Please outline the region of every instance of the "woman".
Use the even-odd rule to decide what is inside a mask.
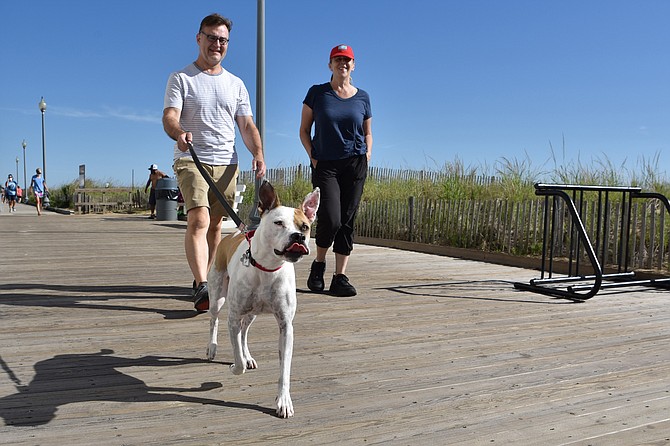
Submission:
[[[17,212],[15,208],[17,197],[17,183],[13,179],[12,174],[9,174],[4,189],[6,197],[6,200],[9,206],[9,213]]]
[[[42,212],[42,202],[44,194],[48,192],[48,188],[44,179],[42,176],[42,172],[40,168],[36,168],[36,174],[32,176],[30,188],[35,196],[36,202],[36,207],[38,216],[41,216]]]
[[[328,67],[332,73],[330,82],[311,86],[303,102],[300,130],[300,139],[310,159],[313,186],[321,189],[321,201],[317,215],[316,243],[317,249],[316,257],[312,264],[307,284],[310,291],[319,292],[325,289],[324,276],[326,268],[326,256],[331,245],[335,254],[335,269],[329,289],[330,294],[337,296],[356,296],[356,290],[345,274],[350,255],[353,249],[354,222],[362,194],[372,150],[371,109],[369,95],[352,84],[351,75],[355,68],[354,50],[348,45],[338,45],[331,50]]]

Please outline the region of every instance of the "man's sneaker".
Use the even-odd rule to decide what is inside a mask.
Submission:
[[[325,286],[324,281],[324,274],[326,266],[326,262],[321,262],[313,261],[310,269],[310,273],[307,281],[307,285],[310,290],[314,292],[322,292]]]
[[[209,310],[209,299],[207,282],[201,282],[195,290],[193,294],[193,299],[195,310],[199,312],[205,312]]]
[[[335,274],[332,279],[330,287],[330,294],[335,296],[342,297],[349,297],[354,296],[357,294],[356,290],[353,285],[351,285],[347,276],[343,274]]]

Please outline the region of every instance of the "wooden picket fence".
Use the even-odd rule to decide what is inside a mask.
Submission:
[[[419,181],[442,182],[452,179],[457,175],[440,171],[397,169],[374,167],[370,167],[368,173],[368,178],[382,182],[401,181]],[[265,178],[272,183],[285,185],[294,183],[298,181],[311,181],[311,170],[309,166],[300,164],[295,166],[279,168],[272,168],[267,170]],[[468,176],[467,179],[471,184],[484,186],[491,185],[501,181],[498,177],[480,175],[482,176]],[[254,183],[254,173],[251,171],[241,171],[238,181],[248,185]],[[458,178],[463,179],[460,175]]]
[[[411,197],[407,199],[385,202],[363,202],[360,207],[355,229],[357,234],[365,237],[396,240],[526,256],[538,256],[542,251],[545,203],[543,199],[516,202],[508,200],[431,200]],[[631,233],[627,238],[631,258],[627,260],[628,264],[638,269],[668,271],[670,263],[670,220],[664,208],[655,200],[632,203],[631,216]],[[605,244],[607,264],[614,264],[621,247],[620,203],[615,203],[607,212],[606,218],[611,222],[605,235],[600,235],[599,243]],[[570,217],[566,209],[559,203],[562,208],[558,213],[558,227],[562,228],[561,235],[554,240],[554,255],[567,257],[569,253],[569,235],[572,230]],[[597,223],[597,206],[595,202],[585,202],[586,215],[585,226],[590,238],[595,240],[594,229]]]
[[[265,179],[273,184],[286,185],[294,183],[298,181],[310,181],[311,177],[311,171],[309,166],[298,164],[300,165],[281,168],[271,168],[266,171]],[[243,183],[246,185],[253,185],[255,180],[255,172],[248,170],[250,171],[240,171],[238,179],[238,183]]]
[[[438,200],[419,197],[385,201],[370,201],[363,198],[355,224],[356,234],[365,237],[471,249],[489,252],[497,252],[520,256],[539,256],[542,252],[545,200],[541,198],[521,201],[502,199],[478,200]],[[654,200],[640,201],[631,204],[631,232],[625,239],[629,246],[630,258],[625,262],[634,268],[666,273],[670,271],[670,218],[663,205]],[[607,218],[611,221],[606,234],[600,236],[606,259],[615,259],[620,249],[620,203],[613,203],[605,216],[598,211],[596,201],[586,201],[579,205],[584,206],[584,223],[590,238],[599,218]],[[436,173],[421,171],[397,171],[386,169],[371,169],[369,176],[380,180],[429,178],[433,181],[441,181],[448,177]],[[265,177],[275,184],[288,184],[297,180],[309,180],[309,167],[297,166],[293,168],[270,169]],[[571,220],[565,208],[557,213],[562,234],[554,240],[553,253],[557,256],[568,256],[571,227]],[[482,177],[474,180],[486,184],[492,184],[499,180],[494,177]],[[252,172],[242,172],[242,181],[253,185]],[[241,215],[247,216],[251,208],[251,203],[247,202],[240,206]],[[285,203],[292,206],[298,203]]]

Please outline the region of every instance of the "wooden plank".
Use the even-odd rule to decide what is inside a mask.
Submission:
[[[667,344],[670,339],[670,313],[667,309],[667,291],[637,289],[603,293],[581,305],[512,289],[511,281],[527,281],[538,274],[533,270],[367,245],[356,245],[347,273],[360,293],[354,298],[337,298],[305,292],[310,259],[296,264],[298,294],[292,388],[296,417],[284,421],[273,416],[278,373],[276,321],[269,315],[260,316],[251,328],[250,346],[260,368],[237,377],[228,372],[232,352],[225,334],[219,338],[221,356],[213,364],[204,360],[208,323],[206,315],[194,315],[188,296],[191,278],[183,256],[184,222],[158,222],[131,215],[64,216],[48,213],[39,218],[31,213],[0,214],[0,230],[11,235],[12,256],[2,256],[0,283],[0,436],[4,444],[22,445],[155,444],[447,444],[601,445],[618,444],[667,444],[670,436]],[[335,263],[329,257],[328,275]]]

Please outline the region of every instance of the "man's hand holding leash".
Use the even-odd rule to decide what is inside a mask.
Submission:
[[[252,169],[256,174],[256,179],[261,179],[265,177],[266,171],[266,167],[262,150],[256,152],[258,153],[253,153],[252,165]],[[193,146],[192,145],[192,133],[187,131],[180,133],[176,141],[179,150],[183,152],[189,152],[189,145]]]

